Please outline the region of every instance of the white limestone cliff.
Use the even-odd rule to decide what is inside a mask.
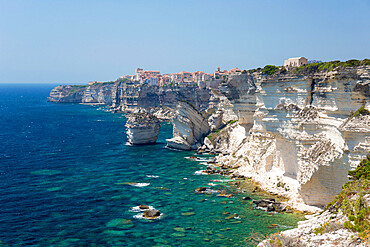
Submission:
[[[160,122],[158,118],[148,113],[135,113],[127,115],[127,122],[126,122],[128,142],[133,145],[137,145],[152,144],[156,143],[160,128]]]
[[[70,102],[75,103],[98,104],[105,104],[110,105],[113,101],[114,95],[112,95],[112,91],[115,86],[113,83],[97,83],[99,84],[85,85],[73,85],[75,86],[68,85],[64,85],[58,86],[51,90],[50,95],[48,98],[48,101],[55,102]]]
[[[338,72],[317,75],[311,78],[305,77],[281,77],[273,78],[260,76],[256,79],[240,74],[230,78],[224,87],[223,95],[229,99],[230,104],[226,109],[238,116],[238,122],[221,130],[218,134],[213,133],[205,141],[207,148],[220,153],[216,161],[230,167],[238,168],[235,173],[249,177],[260,184],[261,188],[269,192],[287,197],[291,206],[298,210],[315,212],[319,211],[338,194],[343,184],[348,181],[347,172],[358,164],[361,159],[370,151],[370,142],[369,116],[359,116],[352,119],[347,117],[362,106],[368,106],[370,102],[368,88],[364,86],[369,80],[370,67],[364,67],[359,77],[358,70],[345,70],[342,74]]]
[[[175,112],[175,116],[172,121],[173,125],[173,138],[167,140],[167,146],[171,148],[179,149],[184,150],[188,150],[195,149],[201,145],[204,137],[209,131],[209,127],[207,119],[194,108],[193,106],[186,102],[179,102]]]
[[[343,224],[349,219],[341,212],[334,214],[330,213],[329,211],[326,211],[321,214],[307,216],[308,219],[304,221],[298,222],[298,227],[293,229],[281,232],[276,238],[283,240],[280,242],[290,242],[291,245],[286,246],[303,246],[312,247],[327,246],[348,247],[352,246],[355,247],[364,247],[368,246],[366,243],[360,240],[357,233],[343,227]],[[267,239],[258,244],[259,247],[271,246],[270,239]],[[325,231],[321,234],[316,233],[315,230],[323,226],[326,226]]]

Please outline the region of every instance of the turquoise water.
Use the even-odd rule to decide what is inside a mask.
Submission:
[[[125,117],[121,114],[114,114],[107,112],[103,108],[74,104],[57,104],[45,102],[52,85],[0,85],[0,190],[0,239],[4,245],[15,246],[31,245],[36,246],[201,246],[254,246],[249,237],[257,233],[265,235],[293,227],[303,216],[292,214],[271,214],[255,209],[251,202],[242,200],[243,195],[258,198],[263,196],[250,193],[239,194],[228,178],[215,175],[195,175],[195,172],[206,167],[199,162],[187,159],[194,152],[182,152],[165,149],[165,139],[171,137],[173,127],[168,123],[163,123],[157,145],[143,146],[128,146],[125,134]],[[159,220],[142,220],[131,208],[142,204],[149,205],[161,211],[163,215]],[[217,197],[217,194],[197,194],[193,191],[199,186],[208,186],[216,190],[226,190],[235,194],[234,198]],[[236,213],[238,217],[228,217]],[[206,159],[211,156],[200,157]],[[277,227],[270,226],[277,223]]]

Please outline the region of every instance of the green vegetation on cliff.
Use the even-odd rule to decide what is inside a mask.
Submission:
[[[272,65],[266,65],[262,70],[262,72],[263,74],[272,75],[276,73],[279,69],[279,67]]]
[[[343,190],[338,194],[334,200],[327,205],[325,209],[334,214],[338,214],[339,210],[349,219],[343,223],[333,220],[335,221],[330,220],[320,226],[320,227],[313,229],[313,233],[322,235],[322,234],[334,232],[340,229],[345,228],[358,233],[361,240],[366,244],[370,244],[370,209],[368,206],[369,201],[370,177],[370,154],[363,160],[362,160],[356,169],[349,172],[350,181],[343,185]],[[299,246],[306,246],[306,244],[302,242],[300,238],[296,236],[283,235],[280,232],[267,236],[267,241],[262,245],[266,247]],[[333,214],[330,219],[334,219],[336,218]]]
[[[306,64],[288,71],[282,66],[266,65],[262,70],[261,68],[253,69],[248,70],[249,73],[260,72],[265,75],[272,75],[289,73],[298,74],[310,74],[320,72],[326,72],[334,70],[348,67],[352,67],[370,65],[370,59],[366,59],[362,60],[351,59],[343,62],[338,60],[326,62],[314,63]]]
[[[351,118],[356,117],[362,115],[370,115],[370,111],[368,110],[363,106],[362,107],[358,109],[358,110],[351,114],[350,118],[351,116]]]
[[[359,165],[355,170],[347,172],[352,180],[359,180],[363,179],[366,180],[370,180],[370,155],[368,155],[366,159],[362,160]]]
[[[336,213],[340,210],[348,217],[348,221],[345,222],[343,226],[348,229],[358,232],[361,239],[366,242],[370,241],[370,223],[369,219],[370,215],[370,207],[367,206],[366,198],[369,194],[370,184],[370,154],[365,159],[361,161],[358,167],[354,170],[349,172],[350,181],[343,186],[343,190],[339,193],[333,201],[327,205],[326,209],[331,212]],[[324,231],[325,229],[317,228],[316,232]]]
[[[72,85],[72,87],[77,88],[84,88],[90,86],[88,85]]]
[[[292,72],[296,74],[307,74],[319,72],[326,72],[341,68],[349,67],[353,67],[366,65],[370,65],[370,59],[358,60],[353,59],[343,62],[339,61],[339,60],[327,62],[316,63],[312,63],[300,66],[300,67],[295,68]]]

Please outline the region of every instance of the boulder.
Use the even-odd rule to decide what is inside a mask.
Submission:
[[[148,219],[159,217],[161,214],[159,210],[151,209],[153,210],[148,210],[144,211],[143,216],[146,218],[150,218]]]
[[[244,200],[251,200],[251,197],[248,196],[246,197],[241,198]]]
[[[271,204],[266,207],[266,208],[268,212],[275,211],[275,207],[274,209],[273,204],[272,206]]]
[[[208,189],[205,187],[200,187],[196,189],[196,192],[202,193],[200,192],[204,192]]]

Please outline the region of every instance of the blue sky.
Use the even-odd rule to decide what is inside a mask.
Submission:
[[[133,74],[136,67],[147,69],[158,70],[164,73],[199,70],[212,73],[219,65],[223,69],[230,69],[236,67],[243,69],[262,67],[268,64],[281,65],[287,57],[304,56],[308,58],[326,61],[335,60],[362,59],[370,57],[370,0],[335,1],[327,0],[294,1],[276,0],[227,1],[209,0],[186,1],[174,0],[165,1],[83,0],[62,1],[54,0],[0,0],[0,83],[85,83],[92,80],[104,81],[113,80],[124,74]]]

